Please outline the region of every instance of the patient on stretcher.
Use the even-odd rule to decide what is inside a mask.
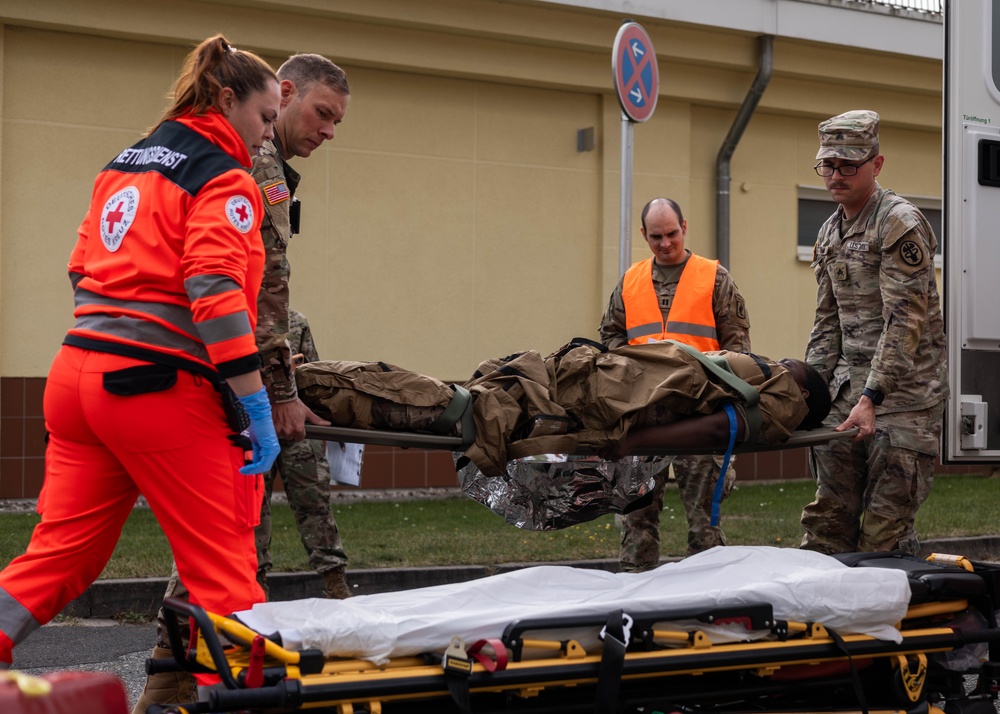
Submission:
[[[723,409],[725,403],[734,405],[738,444],[779,444],[795,430],[818,427],[830,409],[829,393],[818,374],[799,360],[772,361],[755,355],[721,351],[704,355],[672,342],[607,349],[598,343],[578,338],[545,358],[533,350],[483,362],[469,380],[457,386],[380,362],[321,361],[303,365],[295,375],[301,399],[319,415],[337,425],[357,428],[420,431],[469,437],[465,454],[485,476],[501,476],[509,459],[544,453],[598,453],[609,458],[621,458],[638,448],[659,448],[668,454],[671,448],[725,448],[730,434],[730,418]],[[455,408],[463,392],[468,392],[466,408]]]

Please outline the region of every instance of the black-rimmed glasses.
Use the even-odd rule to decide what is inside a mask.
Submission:
[[[820,176],[825,178],[833,176],[835,171],[839,171],[842,177],[850,177],[856,175],[860,167],[876,158],[877,154],[858,164],[845,164],[838,167],[822,161],[818,162],[814,167],[815,172]]]

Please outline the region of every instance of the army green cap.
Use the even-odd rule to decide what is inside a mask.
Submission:
[[[860,161],[868,158],[872,151],[879,144],[879,114],[869,110],[852,110],[821,122],[818,127],[820,147],[815,159],[837,158]]]

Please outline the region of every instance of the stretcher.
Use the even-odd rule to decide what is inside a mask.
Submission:
[[[195,672],[215,672],[222,684],[203,692],[200,702],[182,707],[151,708],[149,712],[314,711],[342,714],[396,712],[598,712],[908,712],[924,714],[994,714],[1000,679],[1000,634],[995,615],[1000,567],[951,556],[933,556],[926,561],[899,554],[851,554],[834,558],[792,549],[720,547],[657,570],[682,566],[680,584],[732,557],[757,572],[763,568],[746,554],[771,558],[756,583],[746,584],[726,569],[714,574],[726,584],[714,590],[694,587],[701,596],[684,605],[672,597],[673,587],[650,588],[612,603],[582,607],[557,601],[551,614],[515,616],[491,633],[478,631],[478,615],[453,627],[409,628],[426,649],[416,652],[398,646],[388,657],[332,655],[337,646],[290,642],[303,634],[248,626],[256,610],[224,617],[171,598],[164,603],[176,666]],[[364,596],[330,605],[344,615],[376,605],[379,596]],[[442,592],[428,587],[408,592],[414,601],[434,601]],[[610,588],[631,585],[630,574],[603,574]],[[279,604],[297,615],[317,602],[307,600]],[[182,646],[181,626],[192,627],[191,649]],[[491,577],[479,581],[480,593],[489,592]],[[817,615],[827,599],[833,604],[829,615]],[[787,562],[787,573],[770,570]],[[488,601],[481,612],[495,609]]]
[[[420,432],[409,432],[389,430],[370,430],[339,426],[319,426],[306,424],[306,438],[359,444],[460,452],[466,450],[474,436],[474,430],[470,428],[463,429],[463,437]],[[822,427],[817,429],[796,431],[786,442],[775,445],[754,445],[741,448],[737,452],[770,451],[814,446],[837,439],[854,437],[858,431],[856,427],[841,432],[835,431],[833,427]],[[692,454],[704,454],[706,449],[690,449],[676,448],[671,450],[671,455]],[[636,451],[636,455],[643,456],[663,455],[663,450],[641,449]],[[725,449],[719,449],[717,453],[724,453]]]
[[[592,453],[527,455],[508,461],[503,476],[486,476],[462,453],[474,437],[474,425],[463,424],[460,436],[415,432],[362,429],[338,426],[306,426],[307,437],[335,441],[451,451],[455,460],[457,479],[463,494],[484,505],[511,525],[527,530],[548,530],[569,527],[609,513],[623,514],[648,502],[655,487],[655,475],[667,468],[676,454],[705,453],[704,449],[671,449],[670,454],[655,450],[642,450],[620,461],[604,461]],[[794,432],[788,440],[778,445],[751,444],[735,450],[740,452],[807,447],[837,439],[853,437],[859,431],[855,428],[839,432],[828,427]],[[719,477],[713,503],[713,524],[718,520],[725,479]],[[724,454],[722,471],[727,469],[733,446],[720,450],[716,453]]]

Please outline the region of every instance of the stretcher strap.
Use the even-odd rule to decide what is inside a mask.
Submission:
[[[718,476],[713,496],[710,525],[716,528],[719,524],[720,509],[724,491],[726,476],[731,459],[734,450],[738,425],[734,407],[729,402],[723,405],[728,417],[729,425],[729,441],[720,472]]]
[[[253,639],[250,649],[249,660],[244,681],[247,688],[258,688],[262,686],[264,682],[264,676],[263,672],[265,651],[265,638],[261,635],[257,634]]]
[[[472,672],[472,660],[468,655],[462,637],[452,637],[451,643],[445,652],[442,661],[442,666],[448,688],[454,702],[462,714],[470,714],[469,684],[468,680]]]
[[[506,669],[508,662],[508,655],[506,647],[500,639],[496,638],[486,638],[478,640],[468,647],[467,654],[474,659],[480,664],[489,672],[501,671]],[[489,657],[481,652],[482,648],[488,644],[493,650],[495,659]]]
[[[448,405],[438,418],[428,427],[429,431],[435,434],[448,434],[463,415],[468,411],[471,404],[471,395],[469,391],[458,385],[452,385],[451,387],[455,393]]]
[[[486,638],[478,640],[466,648],[461,637],[453,637],[443,657],[442,664],[448,688],[454,702],[463,714],[470,714],[469,678],[473,669],[473,660],[479,663],[490,673],[505,670],[508,663],[508,650],[499,638]],[[495,660],[480,651],[488,645],[493,649]]]
[[[756,442],[762,423],[762,418],[759,407],[760,394],[754,387],[734,374],[726,359],[714,359],[692,347],[676,340],[667,340],[682,349],[700,362],[708,374],[716,377],[739,394],[744,407],[749,435],[745,443],[750,446]]]
[[[828,635],[832,639],[836,646],[846,657],[850,670],[853,686],[862,714],[869,714],[866,697],[853,658],[848,649],[845,642],[841,636],[833,630],[829,628],[825,628]]]
[[[630,628],[631,618],[621,610],[611,613],[601,635],[603,642],[603,649],[598,674],[595,714],[614,714],[618,709],[618,702],[622,672],[623,672],[628,639],[627,627]]]

